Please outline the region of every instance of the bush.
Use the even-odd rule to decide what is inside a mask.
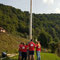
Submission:
[[[60,43],[58,43],[57,53],[60,58]]]

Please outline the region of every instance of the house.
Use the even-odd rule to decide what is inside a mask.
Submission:
[[[4,28],[0,27],[0,32],[1,32],[5,33],[6,31]]]

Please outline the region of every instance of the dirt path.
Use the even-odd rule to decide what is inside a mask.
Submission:
[[[19,54],[7,54],[8,57],[13,57]]]

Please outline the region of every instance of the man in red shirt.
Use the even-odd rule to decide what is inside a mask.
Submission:
[[[29,50],[30,60],[34,60],[34,52],[35,44],[32,40],[31,38],[31,42],[27,45],[29,46]],[[32,57],[33,57],[33,58],[32,59]]]
[[[19,60],[21,60],[22,52],[22,41],[19,46]]]
[[[23,43],[22,50],[22,60],[27,60],[27,48],[28,46]]]

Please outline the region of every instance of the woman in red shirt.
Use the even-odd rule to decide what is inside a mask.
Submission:
[[[40,41],[36,42],[36,48],[37,60],[40,60],[40,58],[41,46],[40,42],[38,42]]]
[[[27,48],[28,46],[23,43],[22,50],[22,60],[27,60]]]

